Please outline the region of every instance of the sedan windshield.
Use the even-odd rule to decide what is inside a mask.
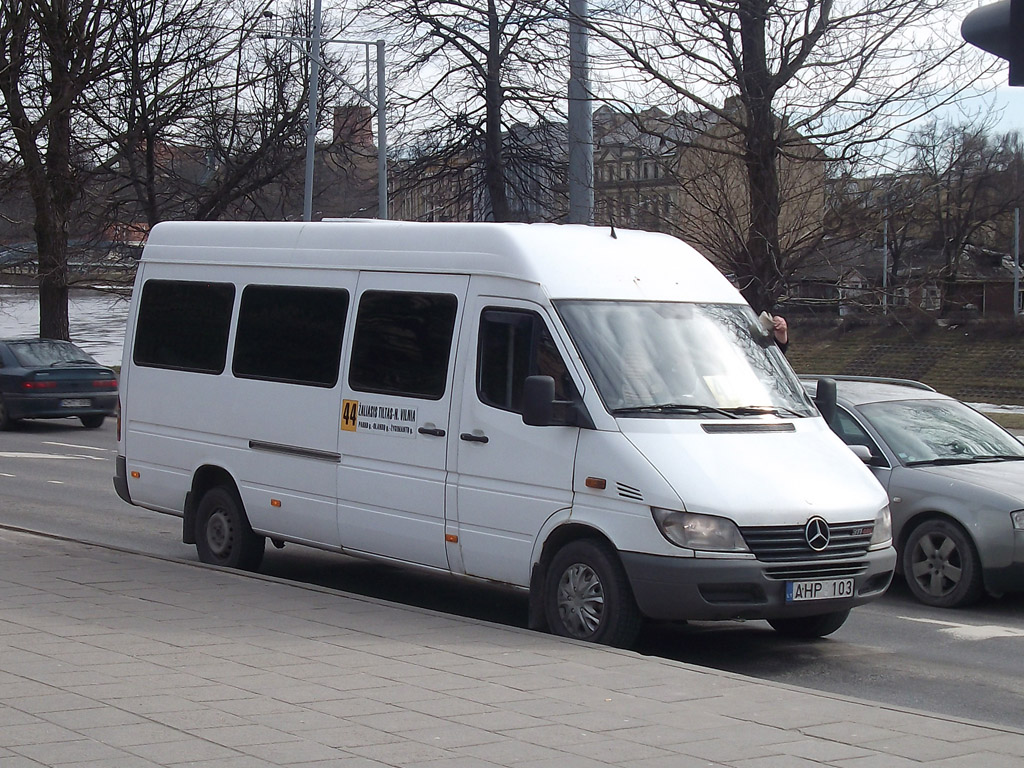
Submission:
[[[20,365],[27,368],[52,366],[57,367],[70,364],[97,364],[94,359],[76,346],[68,342],[53,340],[40,339],[14,342],[10,343],[10,348]]]
[[[780,350],[761,328],[752,310],[746,305],[730,305],[657,302],[565,301],[554,302],[609,412],[620,416],[661,417],[738,418],[767,415],[795,417],[813,416],[815,411]]]
[[[1024,460],[1024,445],[985,416],[956,400],[936,399],[925,399],[874,403],[860,406],[859,410],[877,431],[903,464],[909,465],[977,463],[991,461]]]

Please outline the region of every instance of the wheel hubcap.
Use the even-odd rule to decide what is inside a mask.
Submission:
[[[590,567],[580,562],[571,566],[564,571],[558,584],[557,603],[559,614],[564,626],[573,637],[585,638],[594,634],[601,625],[604,611],[604,595],[603,586],[596,572]]]
[[[211,552],[218,557],[224,558],[230,553],[233,537],[233,531],[230,519],[223,511],[219,510],[211,514],[206,527],[206,533],[207,543]]]
[[[954,591],[962,579],[962,565],[959,551],[954,541],[945,535],[933,533],[922,537],[915,548],[912,569],[913,576],[918,585],[928,594],[935,597],[943,597]]]

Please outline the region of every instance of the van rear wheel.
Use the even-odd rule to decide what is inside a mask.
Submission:
[[[566,545],[554,557],[548,569],[544,591],[544,606],[549,627],[558,635],[618,647],[629,647],[635,640],[641,627],[642,617],[637,606],[625,573],[613,549],[606,543],[594,540],[577,540]]]
[[[850,613],[850,609],[841,611],[802,617],[771,619],[767,621],[777,632],[783,635],[796,638],[810,639],[824,637],[838,630],[845,623]]]
[[[254,533],[245,514],[241,500],[233,489],[220,486],[211,489],[204,494],[197,509],[196,520],[196,547],[201,562],[215,565],[253,571],[258,569],[262,561],[265,547],[265,538]]]

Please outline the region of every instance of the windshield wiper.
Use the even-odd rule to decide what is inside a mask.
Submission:
[[[734,419],[739,417],[725,409],[704,405],[671,403],[617,408],[612,410],[613,415],[647,414],[652,413],[691,414],[696,415],[715,414]]]
[[[1003,461],[1015,461],[1024,460],[1024,456],[1016,455],[971,455],[973,456],[951,457],[946,457],[908,462],[907,461],[906,466],[942,466],[959,465],[977,463],[987,463]]]
[[[71,359],[67,360],[60,360],[52,362],[48,367],[57,367],[69,365],[74,365],[91,364],[92,361],[85,359]]]
[[[792,409],[781,406],[752,406],[732,407],[723,410],[725,410],[738,416],[761,415],[771,415],[782,416],[786,415],[796,417],[803,417],[803,415]]]

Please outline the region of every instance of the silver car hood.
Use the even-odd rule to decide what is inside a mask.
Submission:
[[[1024,507],[1024,460],[940,466],[926,466],[908,467],[907,469],[928,474],[939,480],[944,480],[955,483],[966,483],[987,491],[998,493],[1017,499]]]

